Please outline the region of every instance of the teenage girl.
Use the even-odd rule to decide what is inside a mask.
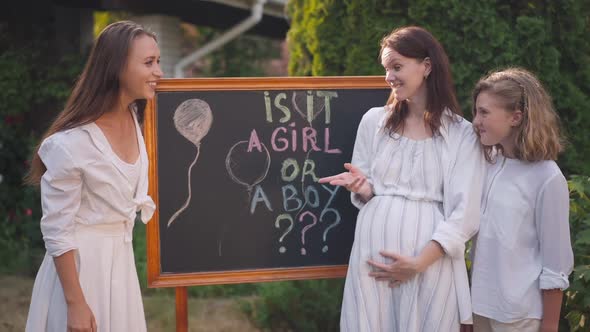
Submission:
[[[488,162],[481,207],[481,223],[474,247],[474,258],[472,274],[472,295],[475,331],[557,331],[563,292],[569,285],[568,278],[573,266],[573,256],[570,239],[569,220],[569,194],[566,180],[555,161],[563,146],[559,131],[558,120],[549,95],[535,76],[524,69],[512,68],[490,74],[479,81],[474,89],[473,100],[474,126],[483,146]]]

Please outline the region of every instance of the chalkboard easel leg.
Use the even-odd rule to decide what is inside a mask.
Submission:
[[[176,287],[176,332],[188,332],[188,314],[187,293],[187,287]]]

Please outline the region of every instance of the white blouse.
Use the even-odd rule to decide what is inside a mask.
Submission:
[[[42,143],[38,153],[47,169],[41,180],[41,199],[43,215],[41,221],[41,229],[48,254],[52,256],[59,256],[68,251],[76,249],[73,239],[73,231],[76,223],[89,225],[124,222],[126,227],[125,241],[131,241],[133,226],[137,212],[141,211],[141,221],[147,223],[151,218],[156,206],[147,193],[148,185],[148,160],[144,140],[135,116],[136,132],[140,150],[140,175],[136,187],[131,183],[117,162],[117,156],[99,127],[95,123],[91,123],[56,133],[46,138]]]
[[[141,160],[140,156],[133,164],[126,162],[122,160],[117,156],[114,160],[119,170],[121,170],[132,188],[134,196],[139,182],[140,177],[141,165]]]
[[[468,278],[464,259],[465,243],[478,231],[480,215],[480,203],[485,167],[485,160],[477,137],[470,122],[459,116],[451,118],[451,114],[449,110],[442,115],[438,136],[442,136],[443,143],[439,152],[442,167],[443,183],[443,207],[444,221],[439,224],[431,238],[436,241],[442,246],[446,254],[453,259],[453,275],[457,292],[457,300],[459,304],[460,317],[461,323],[471,323],[472,312]],[[368,181],[372,183],[371,179],[376,160],[364,156],[374,155],[382,130],[386,130],[385,125],[388,114],[383,107],[370,109],[364,116],[359,126],[357,141],[355,145],[356,158],[352,160],[353,164],[367,173]],[[360,208],[365,204],[359,198],[357,194],[352,193],[351,197],[354,205]],[[387,194],[384,188],[374,188],[376,193]]]
[[[565,289],[569,286],[568,277],[573,267],[573,254],[570,240],[569,219],[569,194],[566,180],[554,161],[525,162],[500,156],[495,164],[489,164],[487,178],[482,199],[482,218],[479,232],[474,245],[474,260],[472,276],[472,287],[473,309],[476,314],[504,322],[510,322],[527,318],[541,319],[543,314],[542,289]]]

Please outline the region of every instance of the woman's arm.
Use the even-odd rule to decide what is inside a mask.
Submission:
[[[456,157],[451,161],[453,165],[446,176],[444,192],[444,208],[445,214],[444,219],[439,222],[434,232],[432,239],[440,244],[446,254],[454,258],[464,258],[465,250],[465,243],[475,235],[479,228],[481,194],[485,175],[485,159],[477,136],[471,127],[465,126],[458,130],[462,130],[462,134],[455,140],[451,140],[447,144],[456,146],[457,152]]]
[[[333,176],[319,178],[318,183],[328,183],[335,186],[343,186],[352,193],[356,194],[358,195],[358,199],[364,203],[368,202],[373,196],[373,192],[372,185],[368,182],[366,177],[359,168],[349,163],[345,163],[344,166],[347,171]]]
[[[85,299],[79,282],[74,255],[75,251],[72,250],[65,253],[60,256],[54,258],[54,262],[64,293],[66,304],[85,303]]]
[[[429,241],[418,256],[406,256],[391,252],[381,251],[380,253],[383,257],[390,258],[393,263],[389,264],[380,263],[373,260],[367,260],[369,264],[378,270],[369,273],[369,275],[376,278],[376,280],[389,282],[389,287],[394,287],[412,278],[418,273],[424,272],[427,268],[443,256],[445,253],[441,245],[435,241]]]
[[[62,286],[67,307],[67,322],[68,330],[79,331],[97,331],[97,327],[94,316],[84,297],[79,281],[74,257],[75,251],[71,250],[63,254],[54,258],[55,267]]]
[[[48,255],[53,257],[55,267],[62,286],[67,307],[67,321],[68,331],[96,331],[96,325],[92,312],[87,304],[80,284],[75,260],[76,244],[73,235],[75,226],[74,220],[80,206],[81,197],[82,179],[80,168],[76,166],[73,158],[67,148],[67,142],[62,141],[63,137],[55,135],[44,141],[39,150],[39,155],[47,169],[40,181],[41,199],[43,214],[40,225]]]
[[[351,192],[351,203],[360,209],[374,196],[373,186],[371,179],[370,165],[373,157],[371,151],[372,150],[373,138],[377,125],[376,121],[383,109],[381,108],[372,108],[362,118],[357,131],[351,163],[345,163],[344,166],[347,171],[336,175],[320,178],[318,183],[328,183],[335,186],[342,186]]]
[[[358,182],[346,187],[351,193],[351,203],[360,209],[373,197],[373,192],[371,166],[374,157],[372,151],[373,142],[376,130],[378,121],[384,111],[382,108],[374,108],[366,112],[359,124],[357,131],[351,162],[351,164],[357,168],[358,172],[353,172],[356,178],[362,178]],[[349,171],[351,170],[347,167]]]
[[[420,253],[417,257],[418,269],[419,272],[423,272],[431,265],[439,259],[445,255],[444,251],[442,247],[437,241],[431,240],[427,244]]]

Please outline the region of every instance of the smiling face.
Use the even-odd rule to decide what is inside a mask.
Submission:
[[[513,150],[514,146],[514,136],[516,132],[516,127],[521,122],[522,116],[522,111],[510,111],[506,108],[502,99],[490,92],[486,91],[481,91],[476,100],[475,111],[476,111],[473,124],[480,137],[481,143],[486,146],[492,146],[500,144],[509,157]]]
[[[394,49],[390,47],[385,47],[382,53],[381,62],[386,72],[385,80],[391,87],[395,97],[399,101],[410,99],[418,95],[425,95],[426,91],[425,77],[430,73],[430,61],[427,59],[422,60],[406,57],[400,54]]]
[[[160,50],[155,40],[151,36],[145,35],[140,35],[132,41],[125,67],[120,77],[121,91],[121,98],[126,105],[137,99],[150,99],[155,95],[156,81],[162,77],[162,72],[160,66]]]

